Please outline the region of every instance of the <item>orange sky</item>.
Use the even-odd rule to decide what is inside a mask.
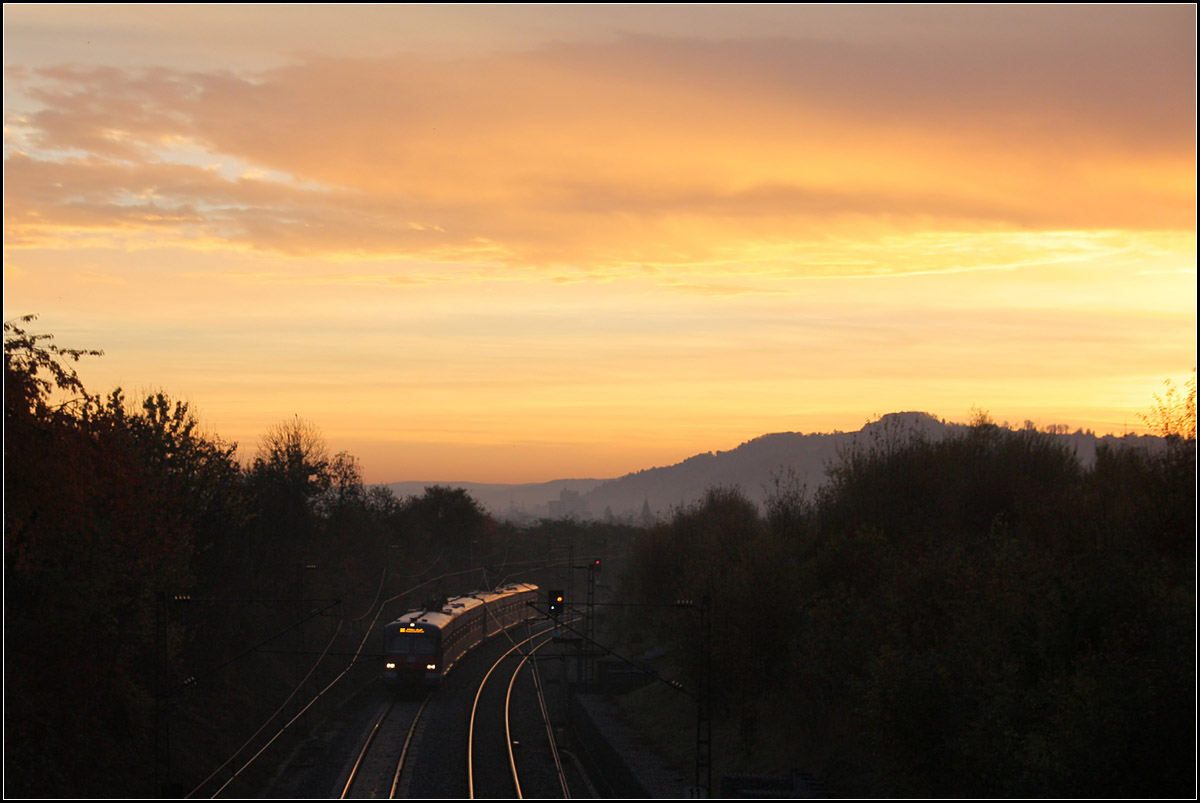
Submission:
[[[369,481],[438,480],[516,482],[617,475],[736,445],[766,432],[854,430],[881,413],[916,409],[961,422],[977,407],[999,420],[1134,432],[1167,377],[1182,384],[1196,363],[1195,14],[1194,6],[831,6],[5,6],[5,320],[33,312],[60,345],[106,350],[79,369],[92,392],[164,390],[191,403],[208,430],[241,444],[247,458],[266,429],[297,414],[318,425],[332,449],[357,454]]]

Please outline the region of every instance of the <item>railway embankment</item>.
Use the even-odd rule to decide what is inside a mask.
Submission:
[[[595,666],[594,680],[588,684],[572,683],[567,718],[572,750],[583,764],[597,796],[605,798],[653,799],[690,797],[695,780],[693,768],[673,764],[658,753],[649,739],[625,718],[618,702],[619,696],[650,683],[650,676],[624,663],[601,660]]]
[[[619,710],[609,695],[582,693],[572,696],[571,721],[575,749],[585,765],[589,777],[598,795],[605,798],[666,799],[689,797],[692,779],[657,756],[638,734],[622,720]]]

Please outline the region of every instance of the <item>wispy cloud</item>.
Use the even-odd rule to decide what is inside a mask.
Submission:
[[[12,244],[44,243],[59,228],[176,234],[180,242],[202,237],[282,253],[372,253],[450,260],[493,260],[515,265],[683,264],[712,259],[723,248],[810,239],[822,232],[860,230],[864,226],[907,231],[1006,228],[1166,228],[1189,226],[1195,186],[1169,180],[1173,174],[1194,174],[1193,121],[1191,51],[1100,50],[1098,41],[1001,43],[980,50],[951,42],[934,49],[787,39],[713,41],[631,36],[614,41],[454,59],[409,55],[384,59],[312,58],[258,74],[69,66],[18,71],[10,76],[39,107],[22,115],[24,151],[8,156],[6,233]],[[243,165],[237,177],[178,160],[180,142],[212,160]]]

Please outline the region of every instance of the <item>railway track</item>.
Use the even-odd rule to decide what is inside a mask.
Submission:
[[[456,667],[437,690],[408,695],[389,695],[373,712],[374,723],[364,737],[339,795],[343,798],[444,797],[522,798],[569,797],[571,787],[584,787],[578,779],[571,781],[559,755],[551,713],[563,710],[565,682],[563,663],[556,655],[539,658],[553,642],[549,629],[520,630],[513,627],[506,635],[493,638]]]
[[[340,795],[341,799],[354,798],[394,798],[396,794],[415,731],[429,699],[428,692],[418,699],[408,700],[393,696],[380,713],[363,744]]]
[[[495,661],[479,685],[472,707],[468,732],[467,776],[469,798],[523,797],[522,768],[535,767],[538,778],[545,778],[544,767],[551,763],[557,770],[559,796],[570,797],[534,656],[552,641],[551,635],[542,632],[514,645]],[[520,707],[527,712],[532,701],[537,702],[538,722],[531,723],[527,715],[518,723],[514,719]],[[530,738],[531,724],[536,725],[547,738],[545,744]],[[526,687],[520,690],[526,698],[523,707],[514,703],[519,679]],[[539,754],[532,757],[524,745],[532,745]],[[545,796],[540,790],[536,796]]]

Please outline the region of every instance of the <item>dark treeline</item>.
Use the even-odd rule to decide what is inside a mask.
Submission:
[[[559,520],[522,528],[497,523],[462,489],[435,486],[407,499],[363,484],[358,461],[349,453],[329,454],[317,428],[297,417],[264,433],[253,461],[239,464],[234,445],[202,431],[187,405],[160,393],[132,402],[120,391],[91,396],[71,365],[98,352],[59,348],[49,336],[28,334],[25,319],[5,326],[5,794],[17,797],[126,797],[190,791],[212,774],[228,779],[303,703],[285,701],[324,648],[330,655],[296,699],[308,699],[369,641],[377,613],[398,614],[411,603],[534,575],[540,567],[586,556],[620,556],[632,540],[623,601],[654,604],[707,595],[712,601],[718,766],[725,769],[818,771],[842,795],[1190,796],[1195,781],[1195,396],[1186,437],[1169,438],[1166,450],[1109,449],[1086,471],[1050,437],[1029,429],[1014,431],[980,420],[963,434],[935,443],[902,431],[884,432],[844,454],[815,498],[782,477],[762,514],[736,490],[720,489],[651,530]],[[616,606],[612,631],[623,652],[666,644],[684,688],[694,688],[701,643],[676,609]],[[1155,418],[1175,426],[1175,397],[1168,396]]]
[[[624,599],[648,604],[709,595],[713,611],[711,664],[718,767],[743,771],[815,770],[840,796],[1192,797],[1195,785],[1195,433],[1193,400],[1190,431],[1167,438],[1166,449],[1103,449],[1088,471],[1046,433],[995,426],[983,415],[963,433],[936,442],[896,429],[845,451],[815,498],[781,477],[763,515],[737,489],[719,489],[655,527],[634,547]],[[637,608],[620,623],[630,650],[666,642],[684,688],[695,689],[702,660],[699,630],[668,608]]]
[[[235,445],[203,432],[188,406],[160,392],[133,403],[118,389],[105,397],[90,395],[71,366],[100,352],[59,348],[50,337],[25,331],[31,317],[5,324],[5,794],[17,797],[132,797],[189,792],[213,773],[227,780],[303,703],[284,701],[325,649],[330,655],[296,698],[304,701],[348,663],[363,643],[369,654],[374,623],[427,599],[528,577],[564,542],[596,554],[630,540],[632,528],[550,521],[520,529],[496,523],[463,489],[435,487],[400,500],[385,488],[364,486],[358,461],[347,453],[330,455],[316,427],[297,417],[265,432],[252,463],[239,464]],[[365,660],[357,678],[368,682],[376,665]]]

